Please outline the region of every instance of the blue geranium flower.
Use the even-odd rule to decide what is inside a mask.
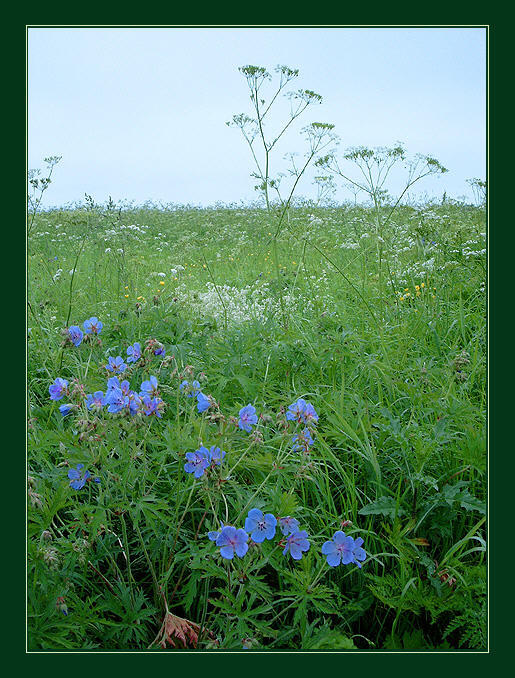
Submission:
[[[194,477],[198,479],[204,474],[210,463],[209,456],[209,451],[204,447],[202,446],[194,452],[188,452],[185,454],[187,461],[184,466],[184,470],[188,473],[194,473]]]
[[[197,397],[197,406],[198,412],[203,412],[209,408],[210,406],[210,402],[208,397],[206,396],[202,392],[198,392]]]
[[[71,468],[68,472],[68,477],[70,480],[70,485],[73,489],[78,490],[82,489],[90,476],[90,473],[87,469],[82,476],[81,472],[84,467],[84,464],[79,463],[76,468]]]
[[[68,329],[69,338],[76,347],[80,345],[83,339],[83,333],[79,326],[70,326]]]
[[[266,539],[271,540],[275,536],[277,521],[274,515],[269,513],[265,514],[260,510],[256,508],[250,510],[246,519],[244,527],[246,531],[251,533],[252,540],[257,543],[261,543]]]
[[[286,535],[298,532],[299,530],[299,521],[291,516],[288,516],[279,518],[279,524],[283,535]]]
[[[93,408],[100,409],[105,405],[105,399],[104,395],[102,391],[97,391],[92,394],[87,394],[86,405],[89,410]]]
[[[366,560],[367,555],[364,549],[362,548],[363,540],[360,536],[354,540],[354,545],[352,550],[353,556],[353,562],[358,565],[359,568],[361,568],[361,562]]]
[[[333,536],[333,540],[325,542],[322,547],[322,552],[326,557],[327,562],[331,567],[335,567],[341,564],[345,565],[351,563],[354,559],[353,550],[355,543],[353,538],[345,535],[344,531],[336,531]],[[364,543],[362,539],[360,543]]]
[[[318,416],[312,404],[300,398],[290,405],[286,414],[286,419],[296,421],[299,423],[303,423],[318,422]]]
[[[299,451],[303,450],[307,452],[314,441],[308,428],[305,428],[303,432],[298,434],[294,435],[292,439],[293,447],[292,446],[293,451]]]
[[[252,425],[256,424],[258,420],[256,413],[256,408],[249,404],[239,410],[239,420],[238,424],[239,428],[248,432],[252,432]]]
[[[160,355],[164,357],[166,353],[166,350],[164,346],[160,346],[154,350],[154,354],[155,356],[159,356]]]
[[[71,412],[73,408],[73,404],[67,403],[69,404],[64,404],[59,407],[59,410],[63,417],[67,415]]]
[[[100,334],[103,327],[103,322],[99,321],[97,317],[92,317],[84,322],[83,325],[86,334]]]
[[[150,379],[142,382],[140,389],[140,396],[142,397],[146,395],[153,397],[157,396],[159,392],[158,389],[158,379],[154,376],[150,376]]]
[[[160,419],[162,416],[159,407],[160,403],[163,402],[160,398],[152,398],[148,395],[143,395],[141,399],[141,408],[143,412],[146,416],[156,415]]]
[[[216,544],[220,549],[220,553],[224,559],[233,559],[235,552],[238,557],[242,558],[248,552],[248,534],[242,529],[236,529],[235,527],[227,525],[222,527],[222,528],[216,539]]]
[[[105,400],[105,404],[108,404],[108,413],[116,413],[120,412],[123,408],[129,405],[129,397],[123,394],[122,390],[119,388],[114,388],[106,394]]]
[[[295,560],[300,560],[302,557],[302,553],[309,550],[310,544],[307,538],[308,536],[307,532],[305,530],[292,533],[287,537],[285,547],[283,551],[283,555],[286,555],[289,550],[291,557]]]
[[[209,450],[208,454],[209,458],[211,464],[216,465],[220,465],[224,458],[226,453],[218,447],[212,446]]]
[[[138,341],[134,343],[127,348],[127,363],[135,363],[141,358],[142,354],[141,347]]]
[[[124,362],[122,357],[118,355],[115,359],[111,356],[106,366],[108,370],[114,373],[123,373],[127,369],[127,365]]]
[[[56,401],[62,399],[66,392],[68,387],[68,381],[64,379],[58,377],[53,384],[49,386],[49,391],[51,399]]]

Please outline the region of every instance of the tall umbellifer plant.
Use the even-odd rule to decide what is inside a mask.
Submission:
[[[431,156],[418,154],[409,158],[402,144],[398,143],[394,146],[370,148],[362,146],[347,149],[339,160],[334,153],[324,155],[316,160],[316,165],[323,170],[344,180],[346,187],[351,186],[357,192],[363,192],[368,195],[373,204],[374,224],[377,236],[377,248],[380,288],[382,284],[382,266],[386,250],[384,244],[385,229],[403,199],[414,185],[426,177],[440,175],[448,171],[438,160]],[[396,175],[397,183],[400,187],[392,198],[392,175]]]
[[[273,256],[277,278],[280,282],[280,273],[277,242],[299,182],[309,167],[335,140],[332,123],[311,122],[301,130],[306,149],[301,160],[294,152],[286,154],[288,165],[286,171],[279,171],[279,166],[275,162],[277,153],[287,132],[293,129],[292,124],[311,106],[322,103],[322,96],[313,91],[306,89],[289,90],[288,85],[299,76],[299,71],[280,64],[274,70],[275,78],[264,67],[248,65],[239,68],[247,83],[251,105],[251,115],[244,113],[236,114],[227,124],[240,130],[250,150],[254,166],[251,176],[258,181],[254,187],[263,197],[269,217]],[[287,315],[281,286],[279,282],[280,296],[283,324],[287,325]],[[290,104],[285,111],[281,111],[280,102],[285,100]]]

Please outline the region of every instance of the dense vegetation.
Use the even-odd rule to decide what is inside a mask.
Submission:
[[[485,494],[486,450],[485,210],[460,202],[377,208],[349,204],[324,207],[300,201],[287,209],[274,249],[270,212],[257,207],[223,206],[211,209],[170,206],[97,205],[89,198],[83,206],[39,212],[30,225],[28,245],[28,598],[28,648],[251,648],[349,649],[354,648],[485,648],[486,636]],[[252,508],[275,517],[262,544],[251,537],[247,521],[248,551],[227,559],[216,540],[226,524],[242,529]],[[342,529],[357,549],[362,538],[366,558],[330,566],[325,545]],[[117,355],[127,367],[118,377],[129,382],[119,409],[103,399]],[[310,549],[295,552],[281,518],[292,517],[306,534]],[[289,415],[300,398],[309,403],[317,416]],[[248,404],[257,410],[246,431],[239,423]],[[192,454],[202,448],[220,448],[219,458]],[[103,324],[99,334],[83,323],[93,316]],[[378,210],[389,217],[380,233],[376,229]],[[81,329],[74,345],[68,327]],[[141,358],[126,349],[139,342]],[[97,405],[86,397],[101,390]]]

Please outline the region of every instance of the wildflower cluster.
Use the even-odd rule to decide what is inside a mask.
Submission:
[[[193,473],[195,478],[201,478],[209,469],[221,464],[225,456],[225,452],[218,447],[214,446],[208,449],[202,445],[199,449],[194,452],[188,452],[185,454],[187,461],[184,465],[184,470],[188,473]]]
[[[103,323],[96,317],[92,317],[84,321],[83,325],[84,333],[78,325],[70,325],[64,333],[66,343],[70,343],[77,347],[85,340],[90,340],[94,337],[98,337],[103,327]]]
[[[280,540],[278,545],[283,547],[283,556],[290,554],[291,558],[296,561],[302,559],[303,554],[310,549],[310,544],[308,532],[300,529],[299,521],[291,516],[277,518],[271,513],[263,513],[259,508],[254,508],[249,511],[244,524],[244,529],[221,524],[221,531],[210,531],[207,536],[212,541],[220,548],[220,554],[223,558],[232,560],[235,554],[242,559],[248,551],[250,537],[251,543],[260,544],[266,541],[274,539],[278,524],[284,538]],[[321,552],[326,556],[327,562],[332,568],[342,564],[355,563],[360,569],[362,563],[366,558],[366,551],[362,548],[363,538],[355,539],[338,530],[334,535],[332,541],[327,541],[323,544]]]
[[[286,414],[286,419],[294,422],[298,424],[305,424],[303,431],[295,434],[292,439],[293,451],[302,451],[307,454],[314,442],[313,436],[319,417],[313,405],[300,397],[299,399],[290,405]]]
[[[407,301],[412,301],[420,297],[425,297],[429,293],[429,289],[423,281],[419,284],[415,285],[412,293],[409,287],[404,288],[402,292],[395,292],[398,296],[400,302]],[[436,288],[433,287],[431,298],[435,300],[435,294]]]

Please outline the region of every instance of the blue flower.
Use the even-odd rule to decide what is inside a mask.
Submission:
[[[118,377],[115,376],[108,379],[107,381],[106,398],[109,394],[109,393],[115,389],[119,389],[121,390],[120,386],[120,382],[118,378]]]
[[[80,345],[82,341],[83,337],[83,333],[79,326],[70,326],[68,329],[69,338],[76,347]]]
[[[135,392],[131,390],[128,394],[129,402],[129,410],[131,415],[134,416],[139,410],[141,406],[142,401],[139,395]]]
[[[322,547],[322,554],[326,555],[327,562],[332,568],[342,564],[346,565],[354,561],[353,549],[355,543],[353,538],[345,535],[344,531],[335,531],[332,541],[326,541]],[[364,543],[362,539],[360,543]]]
[[[91,317],[91,318],[83,322],[83,326],[86,334],[100,334],[104,324],[95,317]]]
[[[124,362],[122,356],[118,356],[115,358],[109,356],[109,361],[105,368],[114,373],[123,373],[127,369],[127,365]]]
[[[92,394],[87,394],[86,404],[88,409],[91,410],[92,408],[101,409],[105,404],[105,400],[104,395],[102,391],[97,391]]]
[[[120,412],[123,408],[129,405],[129,400],[128,396],[124,395],[120,388],[115,388],[108,392],[105,398],[105,404],[108,404],[108,412],[112,413],[116,413]]]
[[[127,348],[127,363],[135,363],[141,358],[142,354],[141,347],[138,341],[134,343]]]
[[[221,530],[219,531],[212,531],[208,532],[208,535],[207,535],[210,540],[216,542],[221,533]],[[221,523],[221,528],[222,530],[225,524]]]
[[[210,462],[209,457],[209,451],[204,447],[202,446],[194,452],[188,452],[185,454],[187,461],[184,465],[184,470],[188,473],[194,473],[194,477],[198,479],[203,475],[205,471],[209,466]]]
[[[284,535],[295,533],[299,531],[299,524],[298,520],[290,516],[289,516],[279,518],[279,522],[282,533]]]
[[[72,468],[68,471],[68,477],[70,480],[70,485],[73,489],[78,490],[82,489],[90,476],[90,473],[87,469],[81,477],[81,470],[84,468],[84,464],[77,464],[76,469]]]
[[[59,407],[59,410],[63,417],[64,416],[65,416],[71,412],[73,408],[73,404],[67,403],[69,404],[64,404]]]
[[[68,386],[68,381],[64,379],[60,378],[56,378],[54,383],[51,385],[49,387],[50,398],[56,401],[61,399],[65,394],[67,390]]]
[[[309,550],[310,544],[307,538],[308,536],[307,532],[305,530],[292,533],[287,537],[285,547],[283,551],[283,555],[286,555],[289,550],[291,557],[295,560],[300,560],[302,557],[302,553]]]
[[[216,544],[220,549],[220,553],[222,557],[229,560],[233,559],[235,552],[238,557],[242,558],[248,552],[248,534],[242,529],[236,529],[235,527],[227,525],[222,527],[222,528],[216,539]]]
[[[147,416],[149,416],[153,414],[159,418],[163,417],[162,416],[158,405],[163,402],[160,398],[152,398],[148,395],[143,395],[141,399],[142,409],[143,413]]]
[[[360,536],[354,541],[354,545],[352,550],[353,556],[353,562],[358,565],[359,568],[361,568],[361,562],[365,561],[366,557],[366,551],[362,548],[363,540]]]
[[[203,412],[209,408],[210,406],[210,402],[208,397],[206,396],[201,392],[200,391],[197,395],[197,406],[198,412]]]
[[[318,422],[318,416],[312,404],[299,397],[299,399],[290,405],[286,414],[286,419],[296,421],[299,423],[303,423]]]
[[[265,514],[260,510],[256,508],[250,510],[246,519],[244,527],[246,531],[251,533],[251,539],[257,543],[261,543],[266,539],[271,540],[275,536],[277,521],[274,515],[269,513]]]
[[[119,389],[120,387],[120,389],[124,395],[129,396],[131,392],[130,387],[129,381],[127,380],[123,380],[120,384]]]
[[[303,450],[307,452],[314,441],[308,428],[305,428],[303,432],[299,434],[294,435],[292,439],[293,447],[293,451],[298,451]]]
[[[140,389],[140,396],[144,396],[146,395],[154,397],[159,394],[158,387],[158,379],[154,376],[150,376],[150,379],[142,382]]]
[[[240,409],[239,414],[240,418],[238,424],[240,429],[250,432],[252,431],[252,425],[256,424],[258,420],[256,413],[256,409],[250,404]]]
[[[165,350],[164,346],[160,346],[154,350],[154,355],[156,356],[160,355],[164,357],[166,353],[166,348]]]
[[[220,465],[224,458],[226,453],[218,447],[212,446],[209,450],[208,454],[210,463],[217,466]]]

